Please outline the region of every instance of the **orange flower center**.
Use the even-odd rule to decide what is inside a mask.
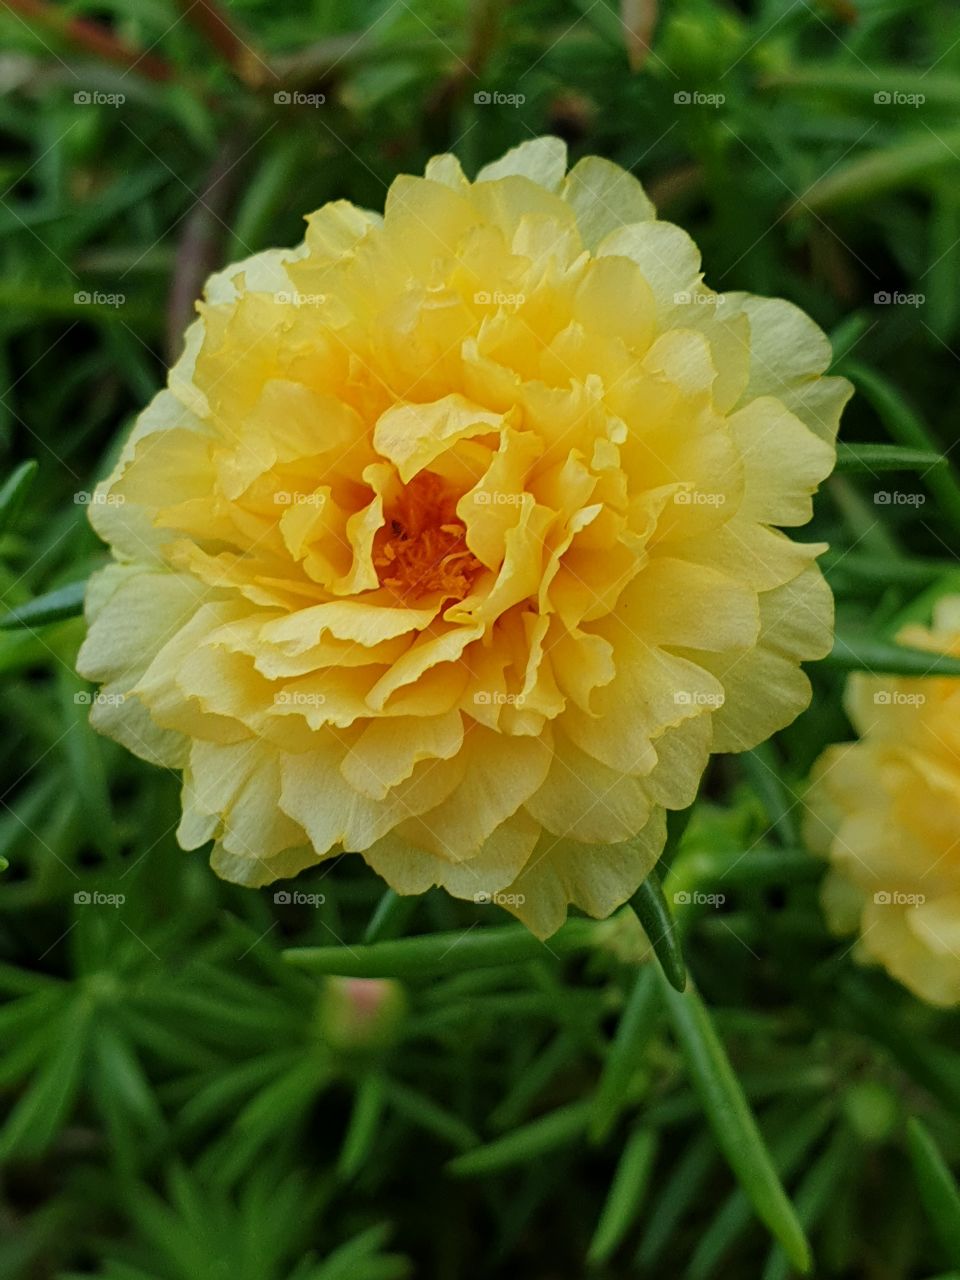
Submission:
[[[456,514],[456,497],[435,472],[419,472],[403,489],[387,513],[385,527],[379,531],[375,544],[374,564],[381,584],[407,598],[438,592],[461,601],[471,590],[475,574],[482,566],[466,545],[466,528]]]

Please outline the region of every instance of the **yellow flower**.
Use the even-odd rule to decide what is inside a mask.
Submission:
[[[845,696],[847,712],[861,740],[828,747],[815,766],[807,799],[806,836],[811,848],[831,860],[823,891],[824,907],[831,927],[840,934],[859,931],[858,954],[866,962],[879,963],[914,992],[932,1003],[949,1006],[960,1002],[960,679],[870,677],[858,674],[849,679]],[[898,635],[901,644],[960,656],[960,595],[941,599],[935,608],[932,629],[909,625]]]
[[[260,885],[345,851],[358,852],[401,894],[439,884],[460,898],[502,902],[544,937],[561,924],[569,902],[603,917],[632,895],[663,848],[665,811],[691,803],[710,752],[746,749],[790,721],[810,698],[800,662],[826,653],[833,605],[814,560],[823,547],[798,545],[776,529],[808,521],[813,491],[832,468],[834,435],[849,385],[823,376],[831,351],[820,329],[788,302],[712,292],[701,283],[699,252],[684,231],[658,220],[638,181],[609,161],[588,157],[567,173],[564,144],[546,137],[516,148],[469,183],[450,154],[391,184],[383,218],[339,200],[310,215],[303,245],[259,254],[213,277],[167,388],[145,410],[90,514],[117,561],[92,582],[80,671],[115,695],[95,704],[94,724],[145,758],[184,771],[181,845],[192,849],[214,839],[213,867],[231,881]]]

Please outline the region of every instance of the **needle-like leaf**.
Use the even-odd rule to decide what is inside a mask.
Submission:
[[[908,1146],[921,1202],[936,1235],[953,1265],[960,1266],[960,1192],[949,1168],[926,1127],[916,1117],[909,1119],[907,1127]]]
[[[758,1215],[781,1244],[795,1266],[806,1274],[811,1264],[810,1249],[802,1227],[780,1181],[743,1092],[706,1008],[692,984],[682,995],[675,991],[661,974],[660,985],[693,1084],[722,1151]]]

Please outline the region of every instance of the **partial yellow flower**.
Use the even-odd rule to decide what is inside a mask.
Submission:
[[[831,861],[822,896],[830,926],[838,933],[859,932],[858,953],[862,960],[883,965],[892,975],[924,999],[941,1006],[960,1003],[960,678],[898,678],[855,675],[848,680],[845,698],[848,714],[861,739],[829,747],[816,763],[807,800],[806,836],[811,847]],[[960,657],[960,595],[939,600],[930,629],[909,625],[897,637],[905,645]]]
[[[746,749],[793,719],[810,697],[800,663],[829,649],[833,603],[814,561],[822,547],[795,544],[778,529],[808,522],[813,491],[830,470],[846,382],[822,376],[832,355],[822,332],[790,303],[706,289],[696,247],[683,231],[659,220],[637,180],[613,164],[591,156],[567,171],[564,144],[546,137],[516,148],[469,182],[450,154],[390,186],[383,218],[339,200],[310,215],[305,242],[292,251],[265,251],[213,277],[168,386],[144,412],[90,514],[117,561],[92,582],[80,670],[118,696],[96,702],[93,723],[145,758],[183,771],[183,847],[214,841],[213,866],[225,878],[257,886],[345,851],[357,851],[401,894],[440,884],[459,898],[501,901],[544,937],[561,925],[569,902],[604,917],[633,894],[663,848],[665,810],[690,804],[710,752]]]

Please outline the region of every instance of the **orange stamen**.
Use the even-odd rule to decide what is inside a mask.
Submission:
[[[482,566],[466,545],[466,528],[456,514],[456,496],[449,491],[441,478],[432,472],[420,472],[402,490],[387,515],[385,526],[376,536],[374,562],[381,584],[408,598],[438,592],[461,601],[471,590],[475,574]]]

